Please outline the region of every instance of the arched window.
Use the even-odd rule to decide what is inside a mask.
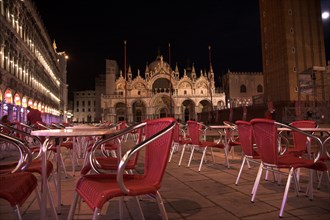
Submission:
[[[257,92],[259,93],[263,93],[263,86],[259,84],[257,87]]]
[[[240,93],[246,93],[247,91],[246,86],[245,85],[241,85],[240,88]]]

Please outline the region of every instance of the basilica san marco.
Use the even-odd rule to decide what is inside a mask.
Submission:
[[[117,62],[113,60],[106,60],[106,85],[105,94],[101,95],[102,121],[116,122],[123,120],[130,122],[137,122],[145,120],[170,116],[174,117],[179,120],[185,121],[193,119],[196,119],[198,113],[207,112],[213,110],[225,108],[225,94],[216,92],[214,77],[214,73],[211,64],[208,72],[202,71],[198,74],[195,69],[194,65],[188,69],[184,69],[184,73],[180,73],[176,64],[174,72],[170,65],[163,60],[163,56],[158,55],[156,60],[147,65],[143,75],[138,69],[137,74],[133,74],[130,66],[125,75],[119,70]]]

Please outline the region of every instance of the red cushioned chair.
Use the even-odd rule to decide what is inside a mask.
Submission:
[[[309,159],[300,158],[293,155],[288,154],[282,155],[279,154],[278,139],[279,136],[278,131],[278,127],[285,127],[311,138],[317,142],[321,143],[320,139],[308,133],[302,131],[295,127],[283,124],[278,123],[272,120],[266,119],[252,119],[251,122],[256,143],[257,147],[259,150],[261,158],[261,162],[255,182],[253,189],[253,193],[251,201],[254,202],[261,177],[263,169],[269,170],[283,174],[288,175],[287,181],[284,193],[281,207],[279,216],[282,218],[291,182],[291,178],[293,177],[295,181],[296,187],[295,187],[297,196],[298,194],[298,183],[296,177],[296,170],[299,168],[306,168],[311,170],[309,177],[309,183],[313,183],[312,174],[312,170],[316,170],[323,171],[327,172],[329,178],[329,173],[327,167],[325,163],[321,161],[316,161]],[[312,184],[309,184],[310,199],[312,195]],[[283,171],[283,169],[287,169],[290,171],[288,173]]]
[[[307,150],[306,141],[307,143],[307,136],[304,135],[298,132],[292,131],[291,134],[292,134],[293,142],[293,148],[288,148],[286,152],[287,153],[293,154],[298,157],[302,157],[304,153],[305,154],[308,153]],[[299,121],[295,121],[289,124],[292,126],[299,128],[315,128],[317,127],[317,123],[315,121],[309,120],[303,120]]]
[[[260,164],[260,156],[257,149],[254,145],[253,136],[253,132],[252,127],[250,122],[244,121],[238,120],[240,121],[236,121],[237,128],[241,146],[242,148],[243,154],[243,158],[242,162],[237,178],[234,185],[238,185],[239,180],[245,164],[245,161],[250,169],[250,165],[249,162]]]
[[[11,172],[11,170],[16,170],[18,169],[14,167],[22,166],[23,167],[25,172],[27,172],[40,175],[41,178],[42,174],[42,170],[41,161],[42,160],[37,157],[36,157],[28,161],[25,161],[22,165],[18,165],[21,163],[19,162],[9,162],[5,164],[1,164],[0,167],[0,174],[3,174]],[[46,162],[46,174],[47,178],[46,182],[47,186],[47,192],[50,206],[54,214],[55,218],[56,220],[57,218],[57,214],[54,203],[52,194],[49,187],[48,180],[53,173],[53,165],[48,159]],[[8,142],[14,143],[20,146],[22,150],[22,153],[27,154],[31,154],[31,159],[32,157],[31,150],[30,150],[28,145],[24,143],[25,142],[21,140],[14,137],[8,136],[4,136],[4,134],[1,134],[0,139],[4,139]],[[39,149],[42,144],[39,140]],[[55,186],[56,188],[56,183]]]
[[[173,136],[173,141],[170,155],[169,162],[171,162],[172,157],[174,153],[175,152],[180,151],[180,147],[181,149],[182,151],[186,146],[187,145],[191,144],[191,140],[190,139],[186,139],[186,135],[184,129],[180,128],[185,126],[177,122],[176,126],[174,127]],[[180,165],[181,161],[181,159],[179,163]],[[181,147],[179,146],[183,146]]]
[[[96,143],[91,145],[88,150],[89,151],[85,160],[84,166],[80,174],[85,175],[92,170],[97,173],[116,173],[118,168],[119,163],[122,155],[118,156],[117,153],[123,154],[122,149],[118,153],[118,148],[121,148],[121,142],[126,135],[131,133],[132,131],[137,132],[138,138],[135,144],[139,144],[144,138],[143,133],[143,128],[134,129],[139,126],[138,125],[134,126],[128,127],[119,131],[121,135],[114,139],[112,136],[96,142]],[[129,161],[126,166],[126,171],[132,174],[135,169],[138,160],[139,152],[137,152]],[[114,156],[103,151],[105,147],[112,150],[115,152]],[[102,154],[104,156],[98,156]]]
[[[0,132],[0,140],[8,143],[16,147],[20,154],[19,160],[10,170],[7,166],[7,170],[2,169],[0,176],[0,198],[8,201],[16,214],[18,219],[22,219],[20,211],[20,207],[32,193],[34,190],[37,195],[37,199],[40,203],[40,197],[39,192],[37,186],[37,179],[32,173],[23,171],[28,168],[31,162],[32,158],[31,152],[24,148],[24,144],[16,139],[6,135]]]
[[[232,152],[232,159],[234,159],[235,151],[235,146],[240,146],[241,144],[239,138],[235,132],[236,130],[237,132],[237,125],[234,123],[227,121],[223,121],[223,124],[231,127],[226,129],[225,130],[226,135],[228,142],[229,148],[228,152]]]
[[[101,210],[104,204],[109,200],[116,197],[133,196],[136,200],[139,195],[150,194],[155,195],[162,214],[163,219],[167,219],[167,216],[163,202],[161,197],[159,191],[168,160],[172,142],[173,132],[173,128],[176,122],[174,118],[160,118],[162,119],[149,120],[139,125],[139,127],[144,126],[144,130],[146,137],[144,141],[136,145],[124,155],[119,165],[117,174],[95,174],[82,176],[77,183],[73,202],[69,214],[68,219],[72,219],[78,197],[79,195],[94,212],[93,219],[97,219],[100,215]],[[126,165],[136,152],[144,148],[145,148],[145,153],[144,174],[124,174]],[[119,208],[121,220],[123,216],[123,208],[121,204]],[[144,217],[140,206],[140,217]],[[114,136],[115,139],[122,134],[120,131],[119,134]]]
[[[75,174],[75,166],[76,164],[79,165],[77,152],[73,149],[74,145],[73,139],[71,138],[67,138],[67,139],[63,141],[60,143],[60,147],[66,148],[68,151],[70,158],[72,166],[73,172],[73,177]],[[41,130],[54,129],[54,126],[53,128],[49,127],[43,122],[37,121],[35,124],[35,129]],[[51,145],[48,150],[49,152],[48,158],[52,155],[55,160],[57,160],[57,158],[55,155],[57,151],[57,149],[56,145]],[[59,154],[61,162],[60,160],[61,167],[62,167],[66,178],[68,178],[68,176],[64,161],[63,154],[61,153]],[[43,142],[45,139],[45,137],[40,137],[41,141]],[[72,154],[76,154],[75,156]]]
[[[192,148],[188,164],[188,168],[190,166],[195,149],[199,149],[202,150],[202,155],[198,171],[200,171],[202,166],[203,162],[206,158],[205,159],[207,149],[211,150],[212,159],[214,163],[215,162],[213,152],[213,148],[223,149],[225,154],[225,161],[228,168],[230,168],[228,157],[228,145],[226,142],[226,140],[220,132],[218,131],[219,138],[217,142],[211,141],[207,141],[206,138],[206,133],[209,128],[208,126],[202,124],[195,121],[187,121],[187,127],[189,135],[190,140],[191,138],[191,143],[190,145]]]

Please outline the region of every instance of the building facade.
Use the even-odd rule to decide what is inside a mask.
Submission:
[[[234,72],[228,71],[223,77],[223,86],[226,96],[227,106],[228,108],[232,107],[233,108],[243,106],[250,106],[254,104],[262,104],[257,102],[253,100],[259,100],[258,97],[262,97],[264,91],[263,80],[263,74],[260,72]]]
[[[306,80],[305,74],[309,74],[309,80],[312,84],[316,80],[321,80],[326,66],[324,37],[321,16],[320,0],[259,0],[260,10],[261,31],[262,41],[262,47],[263,67],[265,94],[266,101],[271,101],[286,104],[300,100],[308,102],[313,100],[324,102],[326,97],[319,96],[312,93],[308,94],[300,93],[300,84],[302,79]],[[318,85],[314,85],[313,90],[323,85],[318,91],[322,90],[327,82],[323,81]],[[314,67],[320,67],[316,72]]]
[[[67,55],[63,52],[57,52],[55,42],[52,42],[36,9],[31,0],[0,0],[0,102],[0,116],[8,114],[10,119],[25,122],[26,116],[26,106],[39,109],[45,122],[57,122],[66,120],[68,93],[68,87],[66,79],[66,75]]]
[[[95,112],[95,122],[99,122],[102,121],[102,115],[101,102],[101,98],[102,94],[105,94],[105,89],[106,81],[105,74],[101,74],[96,77],[95,80],[95,94],[97,98],[96,97],[95,104],[96,102],[95,107],[96,111]]]
[[[197,118],[197,113],[204,112],[212,110],[225,108],[225,94],[216,92],[214,78],[214,74],[211,65],[208,73],[204,72],[196,73],[194,66],[189,71],[185,70],[181,75],[176,64],[174,72],[169,64],[163,60],[163,57],[159,55],[150,65],[147,65],[143,77],[138,69],[135,79],[129,66],[127,74],[123,74],[119,69],[117,62],[112,60],[106,60],[106,93],[101,96],[102,120],[105,121],[115,122],[123,120],[130,122],[138,122],[149,119],[171,116],[184,121]]]
[[[73,122],[80,123],[89,123],[96,122],[96,115],[97,109],[96,111],[97,105],[97,99],[100,99],[100,96],[96,96],[96,91],[92,90],[86,90],[82,91],[74,92],[74,96],[73,113],[74,117],[73,118]]]

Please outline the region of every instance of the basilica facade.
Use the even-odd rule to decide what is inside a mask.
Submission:
[[[106,78],[105,93],[101,95],[101,101],[102,121],[115,122],[125,120],[131,123],[138,122],[145,120],[170,116],[182,121],[196,119],[198,113],[225,108],[225,94],[217,92],[215,88],[214,73],[211,64],[208,72],[201,71],[198,75],[193,65],[189,70],[185,69],[183,73],[180,73],[176,64],[174,72],[170,65],[164,61],[162,56],[158,55],[155,61],[146,66],[143,77],[139,70],[134,78],[130,67],[123,73],[119,70],[117,62],[113,60],[106,60]]]

